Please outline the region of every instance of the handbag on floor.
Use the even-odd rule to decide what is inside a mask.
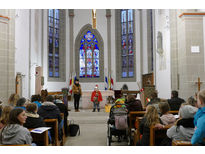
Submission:
[[[71,121],[68,127],[68,131],[70,136],[76,136],[78,134],[79,137],[80,133],[80,128],[78,124],[74,124],[74,120],[71,120]]]

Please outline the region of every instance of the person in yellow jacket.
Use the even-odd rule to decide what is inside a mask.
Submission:
[[[74,104],[75,112],[79,112],[79,101],[82,94],[81,85],[80,87],[79,81],[77,78],[74,82],[74,84],[72,88],[72,91],[74,95]]]

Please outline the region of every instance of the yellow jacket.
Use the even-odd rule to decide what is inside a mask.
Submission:
[[[80,86],[76,86],[75,83],[72,88],[73,95],[74,94],[78,94],[82,95],[82,92],[80,84],[78,85]]]

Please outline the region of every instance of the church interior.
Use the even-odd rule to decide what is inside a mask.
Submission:
[[[199,121],[204,115],[198,115],[205,112],[205,64],[205,9],[200,9],[0,9],[0,103],[1,110],[0,123],[0,145],[29,145],[70,146],[132,146],[141,145],[148,146],[155,145],[190,146],[194,144],[204,145],[205,132],[203,131],[200,139],[195,133],[199,131],[199,127],[205,127],[205,123]],[[10,129],[11,125],[17,125],[11,122],[13,110],[21,110],[27,121],[32,113],[28,113],[35,101],[39,102],[36,112],[32,111],[38,118],[42,116],[46,125],[42,125],[43,128],[50,128],[40,133],[36,133],[34,128],[25,128],[25,121],[18,124],[20,128],[32,138],[32,142],[17,142],[18,138],[12,143],[6,140],[6,130]],[[56,117],[49,118],[43,107],[51,105],[55,109],[54,114],[59,113]],[[7,106],[12,106],[6,124],[3,116],[4,110]],[[174,134],[172,127],[182,128],[187,133]],[[127,126],[120,126],[121,119],[118,114],[122,114]],[[165,115],[175,119],[170,123],[165,122]],[[189,115],[186,125],[183,115],[184,111]],[[140,103],[140,109],[136,109],[139,104],[132,106],[130,102]],[[126,119],[123,112],[116,109],[125,108]],[[64,110],[60,107],[55,104],[64,104]],[[24,105],[19,105],[21,100],[25,100]],[[152,120],[145,122],[142,127],[142,123],[149,118]],[[156,114],[158,119],[150,118]],[[93,92],[97,93],[92,100]],[[176,95],[177,101],[172,101]],[[77,132],[71,135],[72,130]],[[166,111],[161,111],[168,106]],[[178,119],[182,121],[179,125]],[[42,97],[37,100],[37,96]]]

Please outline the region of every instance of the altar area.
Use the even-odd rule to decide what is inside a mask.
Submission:
[[[93,107],[93,102],[91,102],[91,95],[93,91],[93,90],[91,91],[82,91],[82,96],[80,100],[80,108],[85,109],[92,109]],[[100,103],[100,107],[101,109],[105,107],[105,105],[107,102],[107,97],[109,96],[113,96],[114,98],[114,91],[110,90],[101,90],[103,91],[99,91],[101,92],[103,101],[101,102]]]

